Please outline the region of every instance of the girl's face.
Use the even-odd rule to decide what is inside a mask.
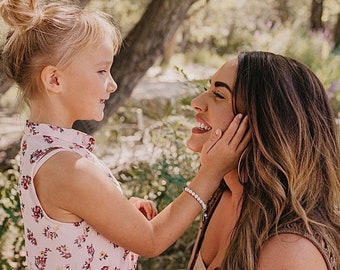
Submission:
[[[103,117],[103,111],[105,106],[104,102],[109,98],[110,94],[116,90],[117,86],[110,73],[110,69],[113,61],[114,53],[112,41],[108,36],[99,46],[91,46],[79,54],[72,62],[69,66],[64,69],[62,73],[63,93],[63,101],[65,110],[67,110],[68,117],[70,121],[81,120],[93,120],[100,121]]]
[[[231,61],[226,63],[216,71],[211,80],[209,89],[192,100],[191,105],[194,109],[196,113],[196,126],[192,129],[192,133],[187,142],[187,147],[196,152],[201,152],[203,145],[209,138],[212,132],[218,129],[225,131],[234,117],[232,95],[232,90],[235,82],[237,67],[237,58]]]

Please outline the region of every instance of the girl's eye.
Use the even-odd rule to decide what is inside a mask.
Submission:
[[[98,73],[102,74],[106,73],[106,70],[102,70],[98,71]]]
[[[213,95],[218,98],[225,99],[225,97],[217,91],[212,91]]]

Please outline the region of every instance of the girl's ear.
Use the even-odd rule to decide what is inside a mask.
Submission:
[[[45,89],[50,92],[54,93],[58,93],[62,91],[62,88],[59,82],[59,70],[54,66],[46,66],[41,72],[41,79]]]

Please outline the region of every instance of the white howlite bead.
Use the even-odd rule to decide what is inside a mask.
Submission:
[[[185,187],[184,190],[185,191],[189,194],[201,205],[203,212],[205,212],[207,208],[206,204],[205,203],[199,196],[199,195],[192,190],[188,187]]]

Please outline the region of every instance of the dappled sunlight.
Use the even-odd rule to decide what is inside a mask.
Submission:
[[[339,1],[335,0],[324,2],[324,13],[322,19],[325,25],[325,30],[316,32],[310,31],[310,0],[297,1],[211,0],[197,0],[186,15],[186,19],[167,44],[166,52],[158,59],[140,80],[131,94],[124,103],[94,135],[96,139],[95,154],[107,164],[120,182],[126,195],[142,197],[154,200],[160,210],[175,198],[186,184],[194,175],[199,165],[199,156],[186,148],[186,140],[190,135],[194,122],[193,111],[190,105],[191,99],[203,90],[206,83],[220,65],[244,50],[259,50],[270,51],[295,58],[309,66],[324,84],[335,115],[340,134],[340,50],[334,50],[333,31],[337,16],[340,11]],[[27,115],[27,108],[16,103],[18,90],[14,87],[2,92],[0,98],[0,159],[1,163],[0,182],[0,225],[0,270],[11,269],[23,269],[25,253],[23,249],[22,225],[16,185],[19,171],[18,156],[10,155],[8,148],[19,141]],[[198,218],[194,225],[171,247],[163,255],[153,259],[141,259],[141,269],[185,269],[198,227]],[[130,1],[114,1],[100,0],[88,2],[91,8],[98,8],[112,14],[120,25],[124,37],[139,21],[150,0]],[[0,41],[4,40],[8,29],[0,19]],[[137,59],[141,64],[145,59]],[[162,37],[149,37],[153,40]],[[126,74],[132,78],[134,74]]]

